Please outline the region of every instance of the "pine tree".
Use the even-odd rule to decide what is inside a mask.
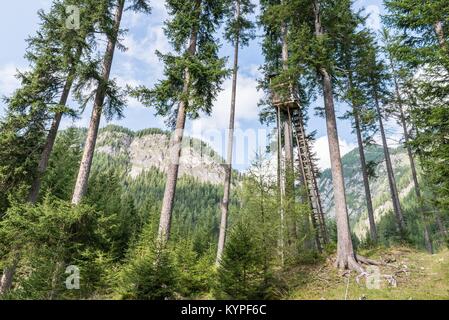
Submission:
[[[384,63],[384,62],[378,58],[379,48],[374,41],[371,45],[366,47],[366,58],[364,62],[365,70],[360,72],[362,72],[365,78],[367,91],[372,102],[373,111],[376,115],[379,126],[383,147],[388,178],[394,213],[396,218],[397,226],[397,231],[402,238],[404,237],[406,228],[399,197],[389,149],[385,131],[384,120],[384,112],[381,108],[381,103],[387,101],[389,93],[387,86],[390,76]]]
[[[447,24],[447,16],[449,12],[449,4],[444,0],[425,1],[413,0],[385,0],[385,5],[388,11],[384,18],[387,25],[402,31],[404,36],[407,40],[405,45],[402,49],[408,61],[413,63],[422,65],[429,64],[433,65],[437,63],[449,70],[449,54],[447,44],[448,39]]]
[[[363,57],[365,53],[365,45],[371,41],[371,35],[367,29],[357,30],[356,28],[366,22],[359,12],[358,14],[354,14],[354,21],[346,25],[347,29],[343,33],[340,52],[338,58],[339,64],[343,67],[336,70],[343,75],[339,77],[341,84],[344,88],[341,94],[344,100],[348,102],[351,107],[352,111],[347,114],[346,118],[353,118],[353,127],[356,134],[364,187],[365,191],[366,202],[370,231],[370,239],[375,243],[378,237],[373,208],[371,192],[369,181],[369,170],[365,155],[365,147],[366,141],[371,139],[368,132],[374,124],[364,121],[365,105],[368,99],[363,89],[363,84],[357,73],[358,68],[363,67]]]
[[[219,265],[222,256],[226,238],[228,216],[231,184],[232,172],[233,142],[234,138],[235,112],[236,105],[237,83],[239,60],[239,52],[240,46],[244,46],[248,45],[249,41],[254,38],[254,24],[246,17],[254,11],[254,5],[248,0],[231,0],[230,12],[228,14],[228,22],[225,37],[234,47],[234,56],[232,86],[229,131],[228,135],[227,156],[225,167],[224,193],[221,205],[221,220],[216,261]]]
[[[177,183],[182,143],[186,121],[186,117],[198,118],[201,111],[207,114],[211,112],[216,95],[220,89],[223,81],[228,72],[225,68],[225,59],[218,58],[218,45],[214,35],[224,16],[226,2],[222,0],[213,1],[199,0],[192,1],[170,0],[166,2],[170,18],[166,23],[166,33],[174,48],[175,54],[158,54],[164,63],[166,79],[159,82],[153,90],[142,87],[136,89],[133,94],[141,99],[146,105],[156,107],[158,115],[168,116],[170,125],[174,130],[170,143],[170,156],[166,183],[161,212],[159,232],[159,238],[162,242],[166,242],[170,235],[170,228]]]
[[[276,285],[273,281],[275,272],[283,263],[282,258],[279,254],[279,233],[281,226],[278,216],[272,214],[278,208],[277,187],[274,177],[267,170],[267,159],[262,155],[257,155],[256,159],[252,164],[244,181],[240,198],[241,204],[239,215],[234,218],[229,240],[225,248],[223,258],[218,270],[218,282],[216,295],[221,298],[242,299],[256,299],[273,297]],[[292,208],[298,216],[303,215],[303,207]],[[298,257],[290,257],[289,262],[294,262]]]
[[[416,166],[414,157],[410,142],[411,139],[404,108],[404,102],[399,81],[401,72],[406,72],[405,69],[397,70],[397,62],[393,57],[393,52],[394,40],[390,35],[389,30],[384,28],[382,31],[382,40],[384,44],[384,49],[389,63],[391,75],[393,80],[395,98],[392,102],[397,106],[399,123],[403,129],[404,141],[404,145],[407,151],[413,180],[415,193],[418,201],[419,209],[421,213],[422,220],[424,227],[424,233],[425,245],[428,252],[432,254],[433,253],[433,249],[428,220],[426,216],[423,198],[421,192],[421,188],[418,179]]]
[[[258,246],[253,236],[253,230],[251,230],[250,223],[240,222],[234,226],[231,232],[229,241],[225,249],[223,258],[220,265],[218,272],[219,287],[218,288],[218,296],[223,296],[226,298],[241,300],[261,298],[259,288],[263,280],[262,271]]]
[[[65,106],[58,105],[55,100],[61,91],[64,97],[67,93],[67,83],[65,84],[65,75],[73,55],[71,48],[77,38],[63,23],[65,8],[71,1],[55,1],[48,14],[42,11],[38,13],[42,24],[37,34],[27,40],[29,45],[25,57],[29,61],[31,70],[18,75],[22,85],[10,98],[6,99],[8,106],[7,115],[0,125],[2,133],[1,138],[0,157],[2,165],[0,167],[0,188],[5,198],[1,199],[0,210],[4,211],[9,206],[7,196],[14,196],[17,201],[21,201],[28,196],[31,201],[35,202],[42,172],[48,161],[47,145],[43,147],[47,124],[53,112],[61,113]],[[11,285],[14,272],[6,268],[0,283],[0,293],[6,293]],[[34,190],[28,195],[24,194],[31,183]]]
[[[6,99],[7,106],[6,115],[1,121],[0,169],[0,188],[2,196],[2,204],[1,211],[4,212],[8,206],[7,201],[8,195],[22,187],[26,187],[36,174],[35,166],[45,133],[46,125],[49,118],[49,111],[60,88],[61,80],[58,75],[61,69],[61,55],[57,48],[58,43],[45,43],[45,39],[49,37],[45,33],[54,26],[54,22],[58,13],[53,9],[47,14],[40,11],[39,16],[43,23],[41,30],[35,36],[28,39],[29,47],[25,56],[28,60],[30,65],[30,71],[17,74],[22,86],[14,92],[12,96]]]
[[[73,85],[77,77],[77,72],[81,68],[81,64],[90,64],[92,59],[91,56],[92,50],[95,46],[96,37],[96,33],[101,33],[100,27],[104,27],[109,23],[107,14],[108,6],[108,0],[98,1],[85,0],[81,1],[67,0],[54,2],[52,12],[56,13],[45,17],[45,22],[39,35],[29,41],[33,47],[37,48],[33,51],[46,51],[50,47],[54,47],[57,52],[60,56],[61,70],[61,86],[60,97],[55,109],[56,110],[52,110],[54,114],[40,158],[37,168],[37,173],[32,183],[28,198],[31,203],[35,203],[38,199],[42,177],[47,169],[50,156],[52,151],[63,115],[73,113],[66,105]],[[70,5],[76,5],[79,10],[81,16],[79,28],[69,29],[60,21],[66,21],[66,8]],[[33,59],[36,59],[36,53],[33,53]],[[53,51],[53,55],[57,54]]]
[[[15,290],[12,294],[37,299],[60,299],[69,293],[64,287],[64,272],[67,265],[74,263],[79,267],[84,266],[89,262],[92,269],[88,268],[80,270],[87,282],[91,280],[90,285],[94,286],[93,264],[94,256],[108,246],[107,236],[111,227],[103,213],[97,212],[94,208],[84,205],[72,207],[70,202],[60,200],[50,197],[45,197],[43,202],[35,205],[27,203],[23,204],[15,204],[9,208],[7,217],[0,222],[0,252],[2,256],[2,261],[11,261],[16,259],[15,267],[10,270],[18,269]],[[87,296],[93,292],[86,292],[84,288],[78,294]],[[89,251],[93,260],[85,258]],[[32,273],[24,272],[27,268],[32,268]]]
[[[161,248],[156,242],[151,244],[150,248],[148,248],[148,240],[144,243],[140,243],[133,253],[134,258],[130,260],[120,274],[119,293],[121,299],[152,300],[158,300],[173,299],[178,288],[177,271],[173,259],[173,252],[168,248]],[[145,239],[145,232],[144,235],[141,240]]]
[[[339,268],[344,269],[350,268],[361,272],[361,268],[356,259],[351,237],[349,225],[349,219],[347,209],[343,173],[334,105],[332,77],[329,67],[332,67],[332,58],[328,56],[326,45],[329,45],[328,35],[326,35],[326,28],[332,30],[331,25],[323,24],[323,17],[325,22],[330,22],[333,14],[339,14],[347,12],[351,12],[350,7],[350,1],[337,1],[336,5],[341,5],[341,7],[322,7],[323,1],[314,0],[312,4],[314,16],[314,29],[317,45],[318,52],[316,68],[322,82],[324,101],[329,147],[336,213],[337,231],[338,238],[337,245],[337,259],[336,264]],[[338,23],[333,28],[338,28]],[[323,11],[329,15],[323,15]]]
[[[80,166],[72,198],[72,203],[76,205],[80,203],[87,190],[89,176],[91,168],[102,113],[105,111],[110,116],[116,113],[120,114],[125,103],[123,95],[116,86],[114,81],[110,82],[110,76],[115,50],[118,44],[120,33],[120,27],[125,6],[125,0],[118,0],[111,6],[116,8],[113,27],[107,34],[108,42],[105,54],[103,59],[102,74],[98,81],[98,86],[95,93],[95,98],[83,155]],[[130,5],[127,9],[149,13],[151,10],[147,0],[132,0]],[[107,108],[104,111],[105,103]]]
[[[392,49],[395,60],[405,66],[413,75],[408,85],[407,103],[410,107],[410,117],[414,127],[412,128],[414,133],[410,140],[410,144],[415,154],[419,159],[420,165],[426,178],[424,182],[432,189],[431,205],[439,208],[439,211],[444,212],[447,205],[448,188],[447,179],[441,178],[448,175],[447,166],[441,164],[448,162],[449,154],[446,147],[449,128],[445,120],[449,115],[446,103],[448,97],[449,61],[447,19],[449,4],[443,0],[430,1],[402,0],[385,0],[387,11],[384,20],[389,27],[396,29],[400,38]],[[437,211],[436,215],[437,221],[440,215]]]

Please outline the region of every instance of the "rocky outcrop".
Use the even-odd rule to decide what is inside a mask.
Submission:
[[[170,155],[169,144],[170,138],[169,134],[163,133],[155,133],[139,134],[124,130],[119,130],[115,127],[111,127],[102,130],[99,135],[96,153],[102,153],[114,158],[120,158],[127,162],[128,174],[133,178],[135,178],[145,171],[152,168],[156,168],[161,171],[166,172],[170,159]],[[185,142],[182,149],[179,174],[182,176],[186,175],[195,178],[200,182],[216,184],[222,183],[224,178],[224,170],[221,163],[223,161],[214,153],[212,149],[200,141],[195,139],[185,138]]]

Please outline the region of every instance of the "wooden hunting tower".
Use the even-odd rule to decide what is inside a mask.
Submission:
[[[308,137],[305,131],[304,120],[298,88],[293,81],[282,82],[278,84],[274,84],[277,74],[270,75],[271,101],[273,107],[289,116],[287,121],[291,121],[293,131],[292,134],[296,143],[298,154],[296,161],[296,170],[301,186],[303,186],[307,194],[307,199],[311,208],[311,220],[315,233],[315,239],[317,247],[321,252],[324,243],[328,243],[328,237],[320,195],[318,188],[317,180],[318,170],[315,164],[314,154],[311,150]]]

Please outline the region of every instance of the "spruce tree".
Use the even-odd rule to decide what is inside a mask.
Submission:
[[[278,248],[280,222],[277,216],[272,214],[278,206],[277,195],[277,187],[272,175],[266,170],[266,158],[258,154],[243,183],[241,199],[242,203],[240,213],[235,218],[228,242],[225,248],[222,261],[218,269],[218,282],[216,295],[220,298],[241,299],[259,299],[272,297],[273,281],[273,274],[282,263],[279,259]],[[296,208],[298,215],[301,210]]]
[[[353,14],[353,21],[344,26],[341,45],[337,57],[340,66],[336,72],[342,74],[338,77],[339,85],[343,87],[340,93],[343,99],[348,102],[352,110],[344,118],[351,118],[354,130],[356,134],[364,188],[365,192],[366,204],[370,229],[370,239],[375,243],[378,237],[373,208],[371,191],[369,181],[369,163],[367,163],[365,153],[365,144],[371,140],[370,132],[374,124],[366,121],[364,115],[368,98],[363,89],[363,83],[361,83],[361,78],[357,73],[358,69],[363,67],[363,57],[365,53],[366,44],[370,42],[372,36],[367,29],[356,30],[360,25],[364,26],[366,19],[359,13]]]
[[[54,114],[58,115],[68,111],[65,106],[70,88],[75,73],[74,60],[79,59],[82,45],[87,46],[86,42],[87,34],[83,30],[93,30],[91,23],[102,14],[92,15],[92,1],[84,1],[76,4],[87,10],[85,22],[82,26],[83,35],[79,37],[77,31],[66,28],[65,6],[75,3],[69,0],[53,1],[52,7],[47,14],[43,11],[38,12],[39,17],[42,22],[37,34],[27,40],[28,46],[25,56],[30,65],[30,71],[19,73],[18,77],[21,81],[21,87],[10,97],[6,99],[8,105],[7,114],[0,124],[2,133],[1,138],[0,157],[1,161],[0,172],[0,189],[3,195],[0,200],[0,211],[4,212],[9,205],[8,197],[14,197],[16,201],[23,202],[25,197],[34,203],[37,199],[40,183],[40,177],[46,168],[52,144],[56,135],[57,128],[52,124],[46,143],[44,143],[47,132],[48,123]],[[0,284],[0,294],[8,291],[12,283],[12,277],[14,273],[6,268]],[[26,193],[31,184],[31,192]],[[57,101],[59,94],[61,98]]]
[[[61,83],[60,96],[58,101],[52,111],[53,117],[39,161],[37,168],[37,173],[32,183],[28,198],[31,203],[35,203],[38,199],[42,177],[47,169],[50,156],[52,152],[61,121],[64,115],[73,113],[73,111],[66,106],[73,84],[78,77],[78,73],[83,66],[92,63],[92,52],[95,47],[95,43],[97,34],[101,34],[103,29],[110,23],[108,13],[108,0],[98,1],[85,0],[81,1],[67,0],[54,2],[52,10],[55,14],[51,16],[47,16],[38,37],[31,39],[30,43],[36,48],[35,51],[46,50],[50,47],[54,47],[60,57],[61,68],[60,73]],[[80,18],[80,25],[72,29],[68,28],[65,23],[68,18],[66,15],[66,7],[74,4],[79,10]],[[36,58],[36,53],[33,53],[34,59]]]
[[[351,1],[336,1],[336,3],[329,3],[325,1],[314,0],[311,4],[312,5],[314,21],[314,32],[316,40],[316,50],[315,63],[316,69],[322,83],[329,149],[336,212],[337,234],[338,239],[337,244],[337,258],[336,265],[342,269],[354,269],[358,271],[362,271],[361,267],[358,263],[355,254],[350,232],[349,219],[347,209],[343,172],[336,119],[333,92],[332,70],[334,66],[334,62],[329,47],[333,40],[338,42],[338,30],[345,21],[342,18],[350,16],[351,10]],[[337,15],[340,15],[340,19],[335,20]],[[334,24],[335,21],[339,21],[339,23]]]
[[[366,81],[367,90],[372,101],[372,105],[373,111],[376,115],[379,124],[379,128],[381,136],[387,172],[391,195],[394,213],[396,218],[397,230],[402,239],[404,238],[406,229],[405,222],[401,206],[395,177],[386,135],[384,122],[385,112],[381,107],[381,103],[386,103],[388,98],[389,92],[387,87],[390,77],[386,65],[379,57],[379,48],[374,41],[366,50],[365,70],[364,74]]]
[[[114,23],[111,30],[107,31],[108,44],[103,58],[102,73],[98,80],[98,85],[95,93],[94,104],[83,154],[72,198],[72,203],[76,205],[80,203],[87,191],[89,177],[101,118],[104,111],[109,117],[117,113],[120,115],[125,103],[124,96],[117,87],[114,81],[110,81],[110,76],[115,50],[119,43],[119,37],[121,33],[120,27],[124,10],[127,9],[149,13],[151,9],[147,0],[132,0],[126,8],[127,0],[118,0],[111,3],[111,9],[115,9]]]
[[[166,4],[170,17],[166,24],[165,32],[174,49],[174,53],[165,54],[157,53],[165,65],[165,79],[159,82],[154,89],[150,89],[142,87],[136,89],[134,93],[145,105],[156,108],[158,115],[168,117],[169,124],[174,130],[170,143],[170,153],[166,185],[162,205],[159,230],[159,240],[165,242],[169,239],[171,222],[176,190],[183,137],[187,116],[194,119],[199,117],[201,112],[210,114],[215,98],[221,87],[223,81],[228,72],[225,68],[225,59],[218,57],[218,42],[214,35],[221,23],[225,12],[226,0],[196,0],[192,1],[176,0],[168,0]]]
[[[409,84],[407,101],[410,106],[410,117],[414,127],[410,142],[415,155],[419,158],[421,167],[426,178],[425,184],[432,188],[431,204],[443,212],[447,206],[448,190],[447,179],[441,178],[448,175],[447,166],[442,165],[449,160],[449,154],[446,147],[449,128],[446,120],[449,116],[449,111],[445,102],[448,98],[449,62],[447,19],[449,11],[449,2],[442,0],[428,1],[406,0],[385,0],[387,12],[384,18],[386,24],[397,31],[400,38],[392,49],[395,60],[408,68],[413,76]]]
[[[409,125],[407,122],[410,117],[406,117],[406,113],[402,91],[403,91],[400,85],[400,79],[409,73],[405,68],[398,69],[398,61],[394,59],[394,52],[395,40],[391,36],[387,28],[382,29],[382,40],[384,45],[383,49],[385,52],[389,66],[394,88],[394,97],[393,102],[397,108],[396,115],[399,121],[398,122],[403,129],[404,143],[408,155],[415,192],[418,202],[419,209],[421,213],[422,222],[424,227],[424,237],[426,249],[429,253],[433,253],[433,249],[428,220],[426,216],[423,197],[422,196],[420,184],[419,184],[417,172],[414,155],[410,143],[411,138],[410,134]]]
[[[237,81],[239,65],[239,47],[248,45],[249,41],[254,38],[254,24],[246,17],[254,11],[254,6],[250,0],[231,0],[229,12],[227,14],[227,23],[225,37],[234,47],[234,60],[232,73],[232,89],[231,98],[230,117],[227,149],[227,157],[225,167],[224,193],[221,205],[221,218],[220,229],[217,252],[216,263],[219,264],[222,256],[226,240],[227,224],[229,207],[232,172],[233,144],[234,137],[235,115],[237,87]]]

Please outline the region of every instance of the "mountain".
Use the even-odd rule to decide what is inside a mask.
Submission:
[[[136,132],[117,126],[110,125],[102,129],[99,134],[96,152],[99,154],[104,154],[116,159],[119,158],[125,160],[128,173],[130,177],[135,178],[147,170],[155,168],[162,172],[166,172],[170,161],[170,153],[169,149],[170,133],[157,129],[148,129]],[[200,182],[216,184],[222,183],[224,179],[223,159],[211,148],[205,143],[200,140],[192,138],[185,138],[183,143],[179,174],[181,177],[186,175],[194,178]]]
[[[136,219],[135,225],[142,226],[149,223],[157,225],[164,193],[167,165],[169,161],[169,145],[170,133],[157,129],[148,129],[135,132],[122,127],[110,125],[100,130],[98,138],[85,202],[109,213],[120,212],[127,212],[127,219]],[[172,236],[181,238],[194,237],[194,241],[202,246],[215,243],[219,227],[219,205],[223,195],[222,182],[224,178],[223,159],[206,144],[200,140],[186,137],[183,144],[179,176],[173,213]],[[69,128],[60,132],[49,165],[49,169],[43,182],[41,195],[52,194],[63,200],[70,201],[87,130],[82,128]],[[209,248],[197,248],[198,253]],[[236,173],[234,182],[238,183],[239,178]],[[236,205],[232,200],[231,205]]]
[[[365,238],[369,230],[369,224],[366,207],[365,195],[359,157],[358,149],[357,148],[346,154],[342,159],[348,208],[352,230],[359,239]],[[373,162],[374,166],[375,177],[370,179],[370,185],[373,203],[376,224],[392,210],[392,205],[383,151],[382,147],[378,145],[373,145],[366,148],[366,157],[368,162]],[[413,183],[407,154],[404,148],[400,147],[395,149],[390,150],[396,180],[401,199],[406,198],[413,189]],[[335,208],[333,202],[333,191],[331,173],[331,169],[327,169],[322,172],[319,181],[319,186],[325,212],[329,217],[335,217]]]

